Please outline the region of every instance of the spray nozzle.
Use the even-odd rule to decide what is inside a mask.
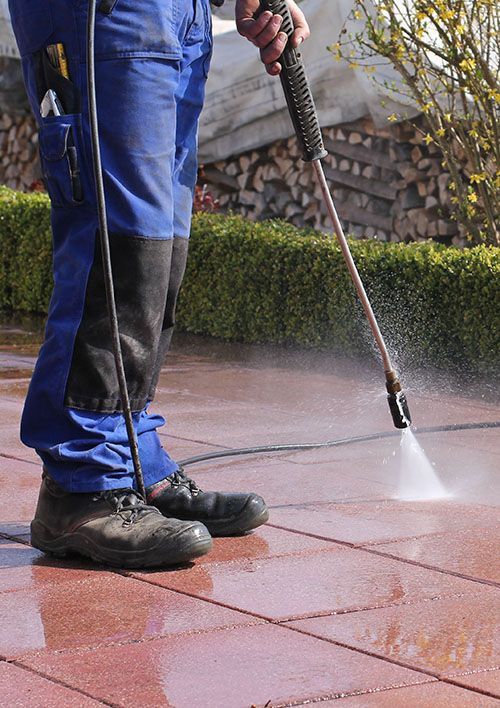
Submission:
[[[401,389],[401,385],[395,372],[393,370],[386,372],[386,387],[388,394],[388,402],[394,425],[397,429],[403,429],[409,427],[411,423],[411,417],[407,401],[405,396]]]

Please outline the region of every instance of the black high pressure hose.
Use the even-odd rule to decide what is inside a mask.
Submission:
[[[122,354],[114,289],[107,219],[106,205],[99,142],[99,134],[96,95],[94,42],[95,30],[96,0],[88,0],[87,31],[87,81],[88,105],[92,152],[92,158],[99,227],[99,231],[107,305],[115,364],[120,394],[121,402],[134,469],[137,487],[140,494],[146,499],[144,482],[140,460],[137,440],[134,428]]]
[[[390,430],[366,435],[314,443],[299,443],[267,445],[244,448],[224,449],[187,458],[178,462],[182,467],[221,458],[278,452],[286,452],[303,451],[322,448],[335,447],[384,439],[394,437],[400,437],[400,430]],[[491,422],[469,423],[461,423],[421,428],[416,431],[420,434],[429,434],[467,430],[500,428],[500,420]]]

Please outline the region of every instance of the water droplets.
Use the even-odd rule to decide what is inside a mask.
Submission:
[[[397,498],[404,500],[422,501],[446,498],[450,496],[440,481],[431,463],[410,428],[405,428],[402,433],[400,445],[401,463],[400,483]]]

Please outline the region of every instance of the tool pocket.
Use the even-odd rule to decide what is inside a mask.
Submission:
[[[12,25],[21,56],[33,53],[45,44],[53,31],[53,21],[51,11],[51,2],[48,0],[9,0],[9,8]]]
[[[51,116],[44,119],[39,132],[39,142],[43,175],[48,193],[54,206],[63,207],[81,205],[84,201],[84,194],[82,185],[81,160],[82,155],[80,133],[81,135],[80,115],[73,115]]]

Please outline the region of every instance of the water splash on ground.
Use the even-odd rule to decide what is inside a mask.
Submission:
[[[400,444],[401,466],[400,481],[397,498],[403,500],[421,501],[445,498],[451,496],[440,481],[432,465],[411,429],[409,427],[403,430]]]

